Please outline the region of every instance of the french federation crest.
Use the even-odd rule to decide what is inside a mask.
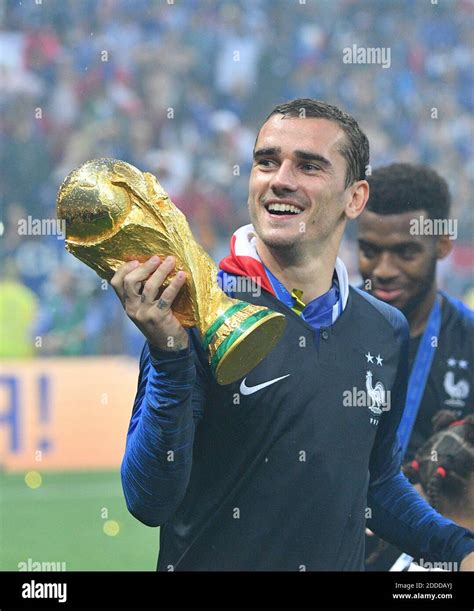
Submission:
[[[366,371],[366,386],[368,401],[368,408],[375,414],[380,415],[382,412],[382,406],[385,406],[386,402],[386,393],[385,388],[382,382],[377,381],[374,387],[372,382],[373,378],[373,375],[371,371]]]
[[[455,383],[455,375],[453,371],[448,371],[445,375],[443,382],[444,389],[450,398],[444,402],[447,405],[454,407],[465,407],[465,400],[469,394],[469,382],[464,379],[460,379]]]

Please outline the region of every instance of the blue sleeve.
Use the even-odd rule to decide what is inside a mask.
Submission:
[[[196,336],[191,329],[189,347],[174,354],[152,349],[146,343],[141,354],[138,387],[128,431],[125,452],[121,468],[122,485],[128,510],[140,521],[149,526],[159,526],[171,518],[184,497],[191,473],[193,444],[195,430],[204,408],[207,374]]]
[[[440,515],[422,498],[400,470],[401,464],[401,447],[397,432],[405,403],[408,374],[408,348],[409,334],[407,322],[401,317],[392,322],[396,330],[396,340],[400,346],[400,355],[397,376],[392,392],[391,410],[383,414],[371,456],[370,465],[370,483],[368,497],[368,506],[371,517],[367,524],[377,535],[415,557],[419,557],[432,562],[455,562],[459,564],[468,553],[474,551],[474,534]]]

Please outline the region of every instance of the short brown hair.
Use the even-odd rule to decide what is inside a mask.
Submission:
[[[323,118],[337,123],[346,134],[346,141],[340,151],[347,164],[345,183],[345,189],[357,180],[365,180],[366,172],[369,162],[369,143],[365,134],[360,128],[356,120],[350,115],[342,111],[335,106],[322,101],[311,99],[296,99],[289,102],[276,106],[266,118],[264,122],[268,121],[273,115],[280,114],[290,117],[309,118]]]

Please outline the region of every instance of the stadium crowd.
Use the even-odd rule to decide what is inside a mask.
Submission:
[[[2,273],[0,284],[0,343],[3,356],[24,356],[36,354],[32,337],[41,337],[41,355],[138,354],[143,338],[123,314],[120,303],[92,272],[64,251],[64,240],[55,235],[20,235],[17,222],[24,218],[55,218],[55,197],[61,181],[76,166],[93,157],[116,157],[156,174],[172,199],[185,213],[198,240],[217,260],[227,252],[229,236],[248,219],[246,206],[248,175],[257,127],[275,103],[297,97],[312,97],[326,100],[352,113],[370,138],[372,167],[398,161],[429,163],[448,180],[453,198],[453,215],[459,226],[454,253],[442,267],[441,286],[473,303],[473,291],[469,269],[472,259],[473,218],[469,208],[474,176],[472,51],[468,18],[474,11],[472,2],[461,0],[453,11],[450,2],[434,4],[403,0],[387,3],[370,0],[264,0],[240,1],[190,0],[80,0],[21,2],[8,0],[2,4],[4,26],[0,32],[1,243]],[[351,46],[391,48],[390,66],[343,63],[343,49]],[[357,277],[355,233],[349,229],[342,254],[354,281]],[[8,313],[18,312],[13,324]]]

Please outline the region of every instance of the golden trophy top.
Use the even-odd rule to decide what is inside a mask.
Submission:
[[[230,301],[216,284],[217,269],[213,261],[194,239],[184,214],[175,206],[156,178],[150,173],[142,172],[127,162],[106,158],[101,158],[86,162],[69,174],[60,187],[57,198],[57,216],[66,223],[66,249],[97,272],[99,276],[110,281],[115,272],[126,261],[137,260],[143,263],[154,254],[163,258],[172,254],[176,259],[175,272],[165,280],[162,289],[166,288],[178,271],[186,271],[187,280],[175,301],[173,310],[183,326],[197,326],[202,333],[212,322],[217,311],[225,310]]]
[[[74,170],[66,177],[59,190],[57,200],[57,209],[58,217],[66,221],[66,237],[69,242],[83,245],[96,244],[118,233],[121,228],[128,223],[136,221],[143,224],[151,220],[154,225],[159,217],[158,208],[163,215],[163,208],[167,208],[167,214],[173,208],[176,217],[183,216],[178,209],[171,205],[167,194],[153,175],[142,172],[127,162],[108,158],[100,158],[86,162]],[[134,214],[134,207],[139,207],[140,215]]]

